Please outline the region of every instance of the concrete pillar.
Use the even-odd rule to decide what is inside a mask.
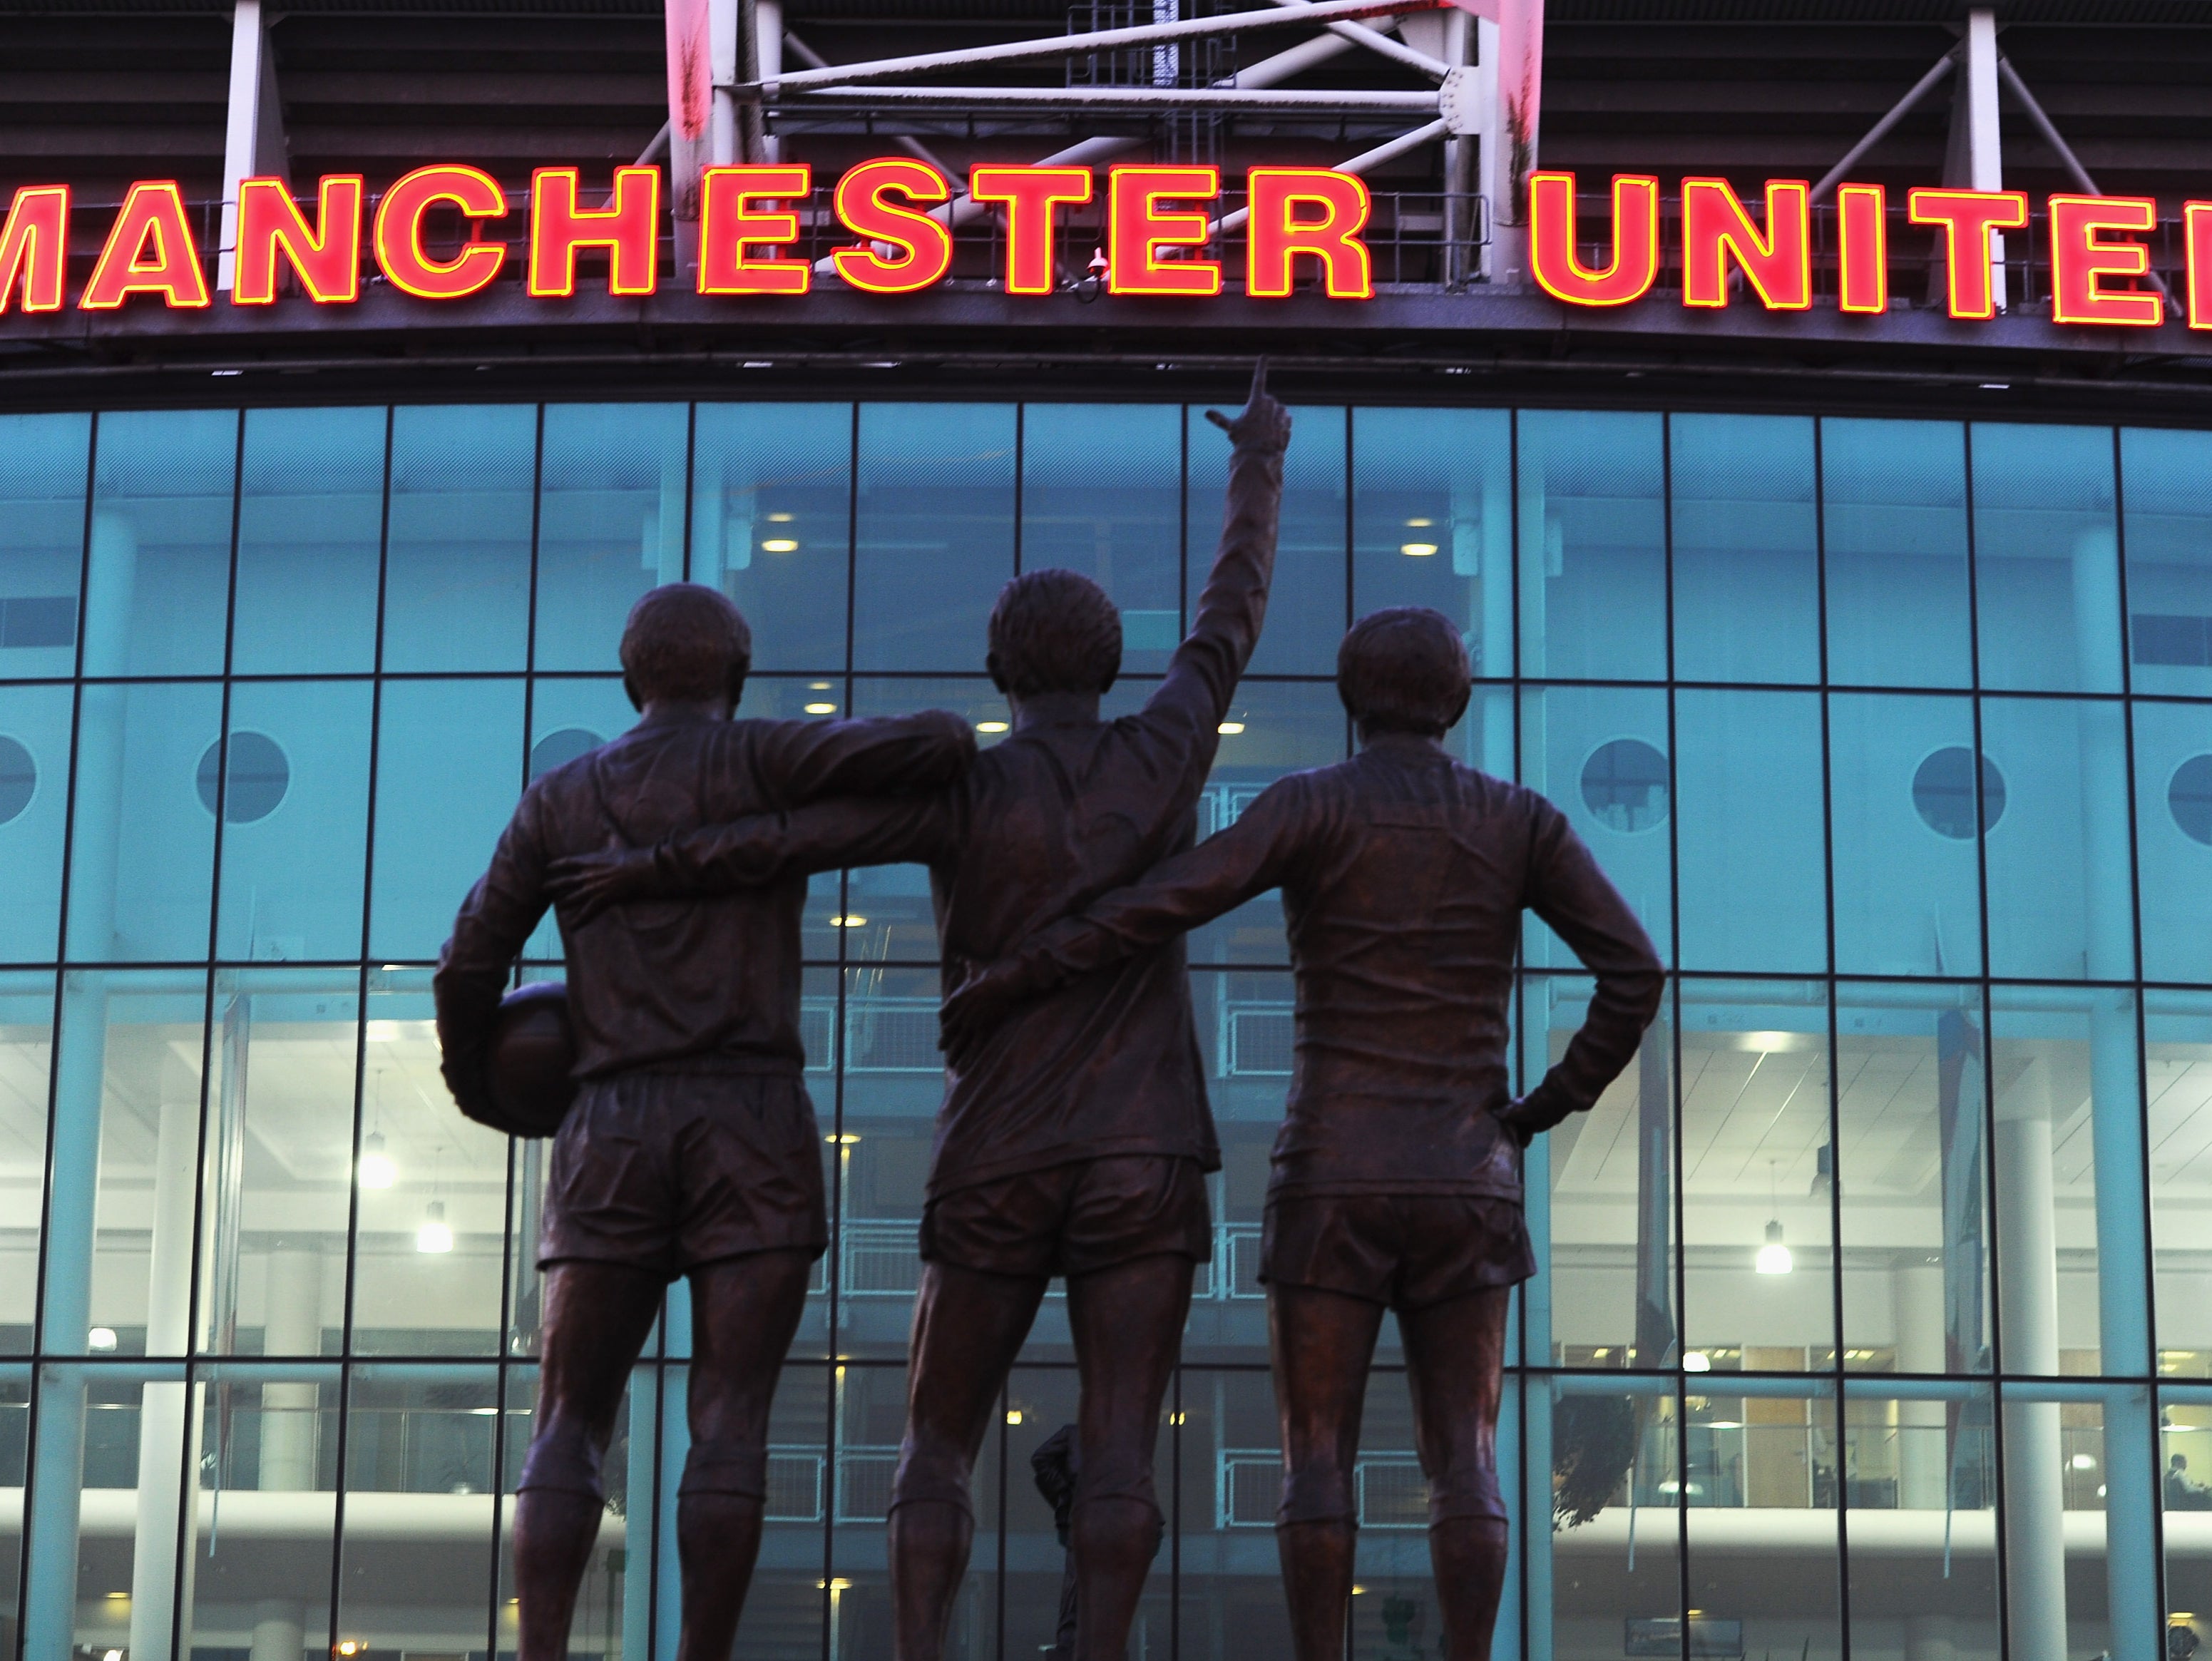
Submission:
[[[310,1491],[315,1487],[319,1387],[307,1382],[263,1384],[258,1488],[263,1491]],[[282,1246],[268,1256],[263,1354],[274,1358],[308,1357],[319,1354],[321,1334],[322,1257],[319,1250],[312,1246]],[[304,1600],[273,1598],[257,1604],[250,1661],[297,1661],[305,1642],[307,1609]]]
[[[2058,1357],[2050,1068],[2039,1056],[1996,1104],[1996,1136],[2000,1338],[2004,1372],[2056,1376]],[[2067,1661],[2060,1410],[2056,1402],[2013,1402],[2003,1409],[2004,1527],[2011,1661]]]
[[[276,81],[275,59],[268,37],[269,23],[259,0],[234,0],[227,112],[223,189],[216,288],[226,294],[234,288],[239,188],[243,179],[257,176],[289,177],[288,152],[282,122],[282,104]]]
[[[1969,10],[1959,70],[1954,81],[1951,121],[1942,182],[1949,187],[1993,192],[2003,189],[1998,94],[1999,82],[1996,18],[1994,9],[1984,7]],[[2003,270],[2003,233],[1993,230],[1989,234],[1992,295],[1996,311],[2006,310],[2008,297]],[[1931,275],[1939,295],[1943,276],[1939,271]]]
[[[104,970],[64,973],[56,1064],[41,1346],[49,1354],[83,1354],[88,1328],[111,982]],[[27,1533],[23,1638],[26,1655],[66,1656],[74,1646],[85,1402],[83,1369],[52,1363],[40,1370]],[[76,960],[108,958],[115,950],[115,891],[128,688],[112,684],[85,687],[80,694],[69,953]],[[135,526],[121,514],[98,511],[92,525],[83,617],[85,672],[90,676],[126,673],[137,552]]]
[[[307,1492],[315,1488],[319,1386],[313,1383],[288,1382],[264,1384],[259,1470],[262,1491]],[[272,1251],[268,1259],[264,1354],[275,1358],[309,1358],[319,1353],[321,1333],[322,1258],[316,1248],[289,1246]]]
[[[186,1450],[194,1429],[188,1384],[182,1379],[143,1384],[132,1574],[130,1652],[136,1661],[166,1661],[176,1653],[172,1630],[190,1634],[190,1586],[192,1555],[187,1551],[179,1585],[179,1542],[182,1509],[198,1495],[197,1471],[186,1472]],[[162,1093],[155,1158],[148,1290],[147,1354],[179,1357],[191,1348],[190,1320],[199,1124],[198,1080],[179,1063],[162,1068]],[[185,1617],[172,1628],[173,1597],[182,1603]]]
[[[1946,1369],[1943,1273],[1940,1264],[1916,1264],[1894,1268],[1892,1275],[1898,1371],[1906,1373],[1942,1374]],[[1946,1436],[1947,1414],[1943,1402],[1905,1400],[1897,1402],[1899,1506],[1905,1509],[1942,1510],[1949,1504],[1949,1462]]]

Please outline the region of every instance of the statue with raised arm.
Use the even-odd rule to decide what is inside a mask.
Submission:
[[[689,1404],[691,1442],[678,1495],[676,1542],[683,1569],[681,1661],[727,1661],[762,1536],[769,1402],[827,1236],[819,1134],[802,1080],[800,924],[805,884],[798,876],[738,892],[591,917],[560,910],[577,1092],[550,1150],[538,1254],[545,1277],[543,1359],[532,1439],[519,1483],[514,1529],[520,1661],[566,1661],[574,1604],[605,1508],[601,1465],[630,1373],[673,1279],[690,1281],[694,1330]],[[793,807],[833,794],[931,790],[960,776],[975,753],[968,723],[942,711],[873,721],[732,720],[750,660],[750,634],[738,610],[714,588],[679,583],[652,589],[631,611],[620,647],[625,688],[642,718],[625,734],[532,782],[458,917],[434,982],[445,1078],[465,1112],[500,1125],[490,1065],[502,988],[550,903],[549,868],[560,857],[611,846],[639,846],[742,814]]]
[[[954,992],[941,1016],[951,1058],[988,1053],[1025,1011],[1099,981],[1268,889],[1281,888],[1295,974],[1295,1059],[1285,1123],[1275,1146],[1261,1245],[1285,1475],[1277,1528],[1298,1661],[1340,1661],[1352,1587],[1356,1520],[1354,1473],[1365,1386],[1383,1311],[1395,1311],[1404,1343],[1419,1460],[1430,1486],[1430,1545],[1450,1661],[1488,1661],[1508,1546],[1494,1448],[1510,1288],[1535,1270],[1522,1213],[1522,1151],[1533,1136],[1592,1104],[1633,1056],[1662,995],[1662,969],[1645,931],[1557,809],[1538,794],[1455,762],[1439,742],[1468,703],[1471,676],[1464,645],[1444,616],[1423,608],[1390,608],[1361,619],[1342,642],[1337,684],[1363,745],[1353,760],[1287,776],[1264,791],[1231,828],[1038,935]],[[1520,1100],[1508,1092],[1509,1013],[1524,909],[1549,924],[1597,977],[1587,1019],[1559,1063]]]
[[[1120,1661],[1164,1524],[1152,1475],[1161,1407],[1178,1353],[1196,1265],[1212,1255],[1206,1172],[1218,1166],[1179,939],[1167,940],[1018,1010],[948,1069],[920,1233],[923,1269],[913,1326],[906,1431],[892,1489],[889,1546],[896,1661],[939,1661],[974,1532],[969,1476],[1002,1387],[1053,1276],[1065,1276],[1081,1390],[1070,1538],[1078,1585],[1078,1654],[1090,1661]],[[559,875],[568,902],[589,909],[650,895],[707,894],[842,865],[911,859],[929,866],[947,987],[1102,891],[1132,880],[1194,840],[1195,811],[1233,691],[1258,639],[1272,575],[1289,414],[1266,390],[1262,368],[1239,417],[1212,417],[1233,441],[1224,529],[1189,633],[1140,712],[1105,721],[1099,709],[1121,665],[1120,613],[1098,585],[1065,569],[1027,572],[1005,587],[989,618],[988,668],[1012,705],[1012,731],[957,785],[915,803],[832,803],[666,840],[649,850],[571,861]]]

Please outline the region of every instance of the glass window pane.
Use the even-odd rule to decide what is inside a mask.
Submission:
[[[360,953],[372,688],[363,682],[246,683],[233,689],[226,789],[218,955],[230,959],[284,960],[352,958]],[[202,770],[211,781],[216,763],[204,759]],[[451,818],[445,818],[440,834],[450,835]]]
[[[1525,693],[1522,706],[1521,782],[1556,805],[1638,914],[1664,959],[1673,950],[1668,819],[1674,807],[1668,757],[1668,727],[1666,693],[1658,690],[1554,688]],[[1572,953],[1532,916],[1525,921],[1524,958],[1531,967],[1577,967]]]
[[[1294,406],[1293,431],[1284,464],[1284,487],[1270,608],[1250,668],[1261,674],[1334,674],[1337,648],[1346,625],[1346,411],[1339,406]],[[1215,557],[1222,525],[1231,447],[1225,435],[1194,405],[1188,409],[1186,614],[1194,610]]]
[[[215,816],[199,788],[199,769],[220,732],[222,696],[214,684],[89,685],[82,692],[68,929],[69,955],[76,961],[200,959],[207,952]]]
[[[354,1264],[352,1332],[356,1354],[406,1356],[497,1354],[499,1347],[510,1166],[510,1140],[459,1116],[442,1085],[427,970],[385,971],[372,980],[365,1036],[358,1150],[353,1155],[360,1209]],[[517,1258],[535,1262],[536,1207],[526,1205],[516,1222]],[[515,1143],[517,1174],[539,1172],[550,1144],[538,1141]],[[341,1159],[353,1133],[349,1099],[339,1133]]]
[[[328,1644],[342,1387],[337,1366],[228,1362],[202,1370],[201,1467],[208,1494],[193,1534],[189,1636],[194,1654],[220,1653],[243,1636],[261,1653],[289,1657],[295,1646],[319,1655]],[[239,1524],[257,1512],[286,1519],[281,1543]]]
[[[0,1354],[31,1354],[38,1287],[38,1255],[42,1224],[54,1008],[52,974],[16,972],[0,975]],[[21,1426],[9,1427],[7,1417],[27,1398],[18,1396],[0,1409],[0,1471],[21,1471]],[[0,1574],[9,1573],[10,1551],[0,1547]],[[0,1475],[0,1486],[12,1486]]]
[[[2169,1638],[2169,1654],[2181,1652],[2193,1638],[2198,1649],[2212,1634],[2212,1557],[2203,1549],[2206,1529],[2203,1512],[2212,1508],[2212,1488],[2205,1480],[2212,1467],[2212,1390],[2195,1384],[2160,1392],[2158,1453],[2163,1511],[2166,1621],[2169,1629],[2186,1635],[2179,1639]]]
[[[1996,1655],[2001,1650],[1996,1515],[1998,1475],[1990,1386],[1912,1386],[1868,1381],[1863,1392],[1855,1382],[1845,1400],[1844,1457],[1856,1473],[1846,1522],[1852,1653],[1905,1653],[1954,1646],[1954,1652]]]
[[[1674,1001],[1670,998],[1644,1037],[1637,1056],[1589,1113],[1574,1115],[1531,1146],[1527,1155],[1531,1229],[1544,1269],[1522,1288],[1525,1364],[1618,1370],[1672,1367],[1681,1348],[1675,1189]],[[1583,976],[1530,976],[1521,995],[1524,1090],[1560,1059],[1587,1015],[1593,984]]]
[[[1832,1385],[1789,1384],[1797,1394],[1765,1394],[1752,1384],[1731,1384],[1717,1360],[1711,1372],[1686,1381],[1685,1426],[1689,1643],[1708,1653],[1737,1641],[1765,1653],[1835,1656],[1842,1654],[1838,1505],[1843,1497]],[[1758,1356],[1747,1351],[1744,1371],[1752,1371]]]
[[[1443,611],[1463,632],[1476,675],[1504,678],[1512,673],[1511,477],[1510,417],[1505,411],[1361,409],[1353,411],[1353,617],[1389,605],[1421,605]]]
[[[860,408],[854,656],[857,668],[973,673],[982,666],[988,610],[1014,570],[1016,418],[1013,405],[866,404]]]
[[[2108,428],[1976,424],[1972,432],[1979,673],[1984,686],[2003,689],[2112,691],[2120,690],[2122,638],[2114,510],[2112,435]]]
[[[535,405],[398,407],[393,414],[384,629],[384,667],[389,671],[519,670],[526,666],[532,523],[538,420]]]
[[[1677,696],[1678,858],[1681,895],[1681,962],[1686,968],[1808,971],[1826,968],[1820,700],[1812,695],[1684,691]]]
[[[81,414],[0,416],[0,675],[10,678],[70,674],[75,666],[90,419]]]
[[[1181,437],[1176,406],[1030,404],[1024,411],[1021,563],[1024,569],[1073,569],[1101,583],[1121,612],[1125,672],[1160,672],[1184,631],[1181,600]]]
[[[1814,423],[1809,418],[1681,415],[1670,418],[1676,677],[1688,680],[1812,682],[1820,677],[1819,569],[1814,484]]]
[[[853,411],[849,404],[702,405],[697,407],[690,577],[728,593],[752,622],[754,669],[841,672],[845,668]]]
[[[1838,694],[1830,699],[1830,806],[1832,816],[1836,967],[1845,974],[1972,974],[1979,971],[1982,955],[1972,705],[1964,698]],[[1985,773],[1984,799],[1978,804],[1985,823],[1998,806],[1993,775]]]
[[[1941,687],[1969,685],[1972,670],[1963,427],[1949,423],[1827,418],[1820,425],[1829,678],[1839,684]],[[1900,593],[1913,596],[1910,605],[1897,604]]]
[[[2020,977],[2124,979],[2134,975],[2124,719],[2118,702],[1987,699],[1983,703],[1984,743],[1990,767],[2001,782],[2002,812],[1985,773],[1984,792],[1990,967],[1995,975]]]
[[[2168,992],[2151,995],[2146,1017],[2145,1078],[2157,1293],[2158,1370],[2164,1376],[2212,1381],[2212,1299],[2203,1295],[2204,1276],[2212,1270],[2212,994]],[[2188,1482],[2212,1484],[2212,1441],[2200,1452],[2195,1444],[2175,1445],[2187,1454]],[[2191,1414],[2185,1421],[2212,1431],[2212,1415]]]
[[[1556,1531],[1530,1530],[1529,1653],[1595,1658],[1625,1651],[1632,1634],[1639,1646],[1664,1654],[1670,1640],[1680,1653],[1683,1615],[1680,1500],[1682,1468],[1681,1402],[1675,1378],[1561,1374],[1531,1390],[1528,1465],[1532,1519],[1550,1502]]]
[[[2008,1610],[2012,1631],[2059,1632],[2094,1654],[2150,1653],[2160,1626],[2156,1578],[2149,1390],[2142,1384],[2088,1390],[2030,1384],[2005,1386],[2003,1396],[2003,1524]],[[2068,1550],[2068,1536],[2094,1540],[2102,1550]]]
[[[67,686],[0,688],[0,960],[49,961],[57,954],[62,858],[66,824],[72,698]]]
[[[240,673],[356,672],[373,668],[382,525],[386,412],[383,408],[252,411],[246,414],[240,513],[233,666]]]
[[[1988,1372],[1991,1366],[1990,1218],[1988,1201],[1987,1056],[1978,992],[1966,988],[1844,983],[1836,989],[1838,1148],[1835,1160],[1844,1270],[1844,1342],[1850,1370],[1925,1374]],[[1900,1505],[1941,1505],[1940,1482],[1931,1499],[1913,1473],[1929,1445],[1908,1436],[1902,1475],[1893,1458],[1883,1467],[1909,1494]],[[1908,1407],[1899,1424],[1925,1427],[1927,1412]]]
[[[1826,1372],[1833,1366],[1836,1336],[1831,1196],[1828,1013],[1826,992],[1819,983],[1685,980],[1680,988],[1681,1140],[1697,1156],[1684,1170],[1681,1227],[1695,1251],[1685,1276],[1685,1348],[1706,1356],[1712,1369],[1760,1372]],[[1808,1505],[1814,1500],[1751,1497],[1759,1484],[1739,1475],[1740,1505]],[[1795,1451],[1796,1493],[1810,1496],[1814,1473],[1802,1439]],[[1756,1451],[1723,1437],[1713,1454],[1723,1462],[1751,1460]],[[1800,1402],[1793,1424],[1809,1426]]]
[[[2130,992],[1999,987],[1992,992],[1990,1063],[2000,1361],[2008,1375],[2144,1374],[2148,1367],[2145,1199],[2141,1181],[2144,1149],[2135,999]]]
[[[223,667],[240,422],[236,411],[121,412],[104,415],[98,424],[94,509],[85,614],[84,671],[90,675],[210,674]]]
[[[1523,411],[1519,417],[1521,672],[1531,678],[1659,679],[1667,673],[1665,517],[1662,419],[1658,416],[1612,412]]]
[[[635,599],[652,587],[684,579],[689,411],[682,404],[549,405],[544,411],[539,507],[536,664],[539,670],[605,670],[613,666],[622,625]]]
[[[495,1461],[503,1424],[508,1439],[526,1432],[528,1415],[500,1414],[500,1374],[490,1366],[383,1365],[356,1369],[347,1393],[344,1540],[342,1543],[337,1627],[340,1643],[362,1646],[353,1653],[480,1652],[486,1647],[493,1615],[498,1473]],[[622,1519],[606,1517],[579,1591],[575,1649],[605,1631],[605,1553],[623,1545]],[[501,1606],[501,1648],[512,1650],[516,1638],[512,1610]],[[619,1493],[623,1466],[611,1451],[605,1469]],[[404,1531],[378,1524],[399,1515],[414,1520]]]
[[[2124,428],[2120,439],[2132,688],[2137,691],[2202,696],[2212,692],[2212,434]]]
[[[945,1082],[943,1059],[935,1046],[939,983],[935,969],[870,969],[846,970],[843,1009],[836,1008],[834,983],[812,985],[817,1007],[808,1011],[810,1045],[816,1028],[839,1031],[843,1068],[842,1118],[830,1135],[836,1166],[830,1174],[842,1195],[838,1353],[900,1359],[905,1353],[921,1269],[917,1234],[933,1147],[934,1121]]]
[[[1183,1603],[1179,1653],[1195,1661],[1244,1661],[1247,1657],[1287,1656],[1293,1652],[1286,1607],[1274,1561],[1273,1533],[1282,1482],[1279,1435],[1269,1378],[1265,1372],[1184,1366],[1171,1396],[1182,1421],[1174,1442],[1180,1452],[1176,1472],[1181,1529],[1179,1588]]]
[[[290,971],[245,970],[221,976],[216,991],[202,1208],[209,1234],[201,1254],[201,1304],[209,1324],[208,1345],[219,1354],[306,1359],[335,1349],[344,1326],[345,1235],[352,1170],[359,981],[354,970]]]
[[[80,972],[64,979],[56,1080],[42,1349],[58,1354],[181,1355],[192,1347],[193,1201],[200,1154],[206,973],[195,971]]]
[[[2212,982],[2212,726],[2201,706],[2141,702],[2133,708],[2136,846],[2144,977],[2159,981]]]
[[[370,950],[378,961],[431,959],[447,936],[461,901],[484,867],[520,794],[523,762],[523,684],[519,680],[388,682],[381,689]]]

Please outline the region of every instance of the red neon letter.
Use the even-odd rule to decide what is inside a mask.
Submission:
[[[2193,202],[2184,204],[2184,215],[2188,297],[2188,326],[2192,329],[2212,329],[2212,203]],[[0,271],[5,271],[4,245],[0,245]]]
[[[618,296],[649,295],[656,290],[660,171],[656,166],[632,166],[615,168],[612,205],[592,210],[578,207],[579,172],[574,167],[543,167],[533,172],[526,289],[533,298],[571,297],[576,290],[576,252],[586,246],[609,249],[608,293]]]
[[[256,178],[241,180],[237,209],[237,240],[232,301],[236,305],[270,304],[276,296],[276,262],[280,248],[310,300],[318,304],[355,302],[358,298],[361,222],[364,181],[361,175],[326,175],[319,180],[318,224],[311,229],[294,201],[288,184],[280,178]]]
[[[1908,216],[1912,223],[1943,226],[1949,315],[1961,319],[1988,319],[1995,315],[1996,297],[1991,282],[1990,234],[1998,229],[2023,228],[2027,222],[2028,204],[2023,192],[1917,187],[1908,194]]]
[[[807,260],[748,255],[749,246],[794,243],[801,234],[798,214],[793,210],[757,211],[749,205],[752,201],[804,199],[811,190],[811,166],[802,164],[750,165],[709,168],[703,173],[697,291],[702,295],[805,295],[810,291],[812,267]]]
[[[1887,310],[1886,219],[1886,193],[1881,186],[1846,185],[1838,192],[1838,306],[1844,313],[1879,313]]]
[[[78,303],[82,309],[118,309],[132,292],[159,293],[171,308],[200,308],[210,305],[209,290],[178,184],[169,180],[133,184]]]
[[[1085,167],[1042,167],[983,164],[970,168],[969,195],[975,201],[1002,204],[1006,229],[1007,267],[1004,281],[1007,294],[1044,296],[1054,291],[1054,210],[1059,206],[1088,204],[1095,193],[1091,170]]]
[[[1297,256],[1310,256],[1320,261],[1326,294],[1332,299],[1368,299],[1373,295],[1370,254],[1359,235],[1368,222],[1372,203],[1365,181],[1356,176],[1318,167],[1255,167],[1248,173],[1247,293],[1254,297],[1286,297],[1292,292],[1292,268]],[[1300,207],[1318,207],[1317,218],[1299,218]]]
[[[2155,291],[2104,289],[2103,277],[2142,277],[2150,271],[2150,250],[2139,242],[2105,240],[2100,232],[2145,233],[2156,227],[2156,205],[2154,199],[2053,195],[2049,200],[2053,322],[2063,324],[2100,324],[2121,326],[2157,327],[2164,321],[2164,301]]]
[[[471,221],[502,218],[507,211],[501,187],[489,174],[466,165],[433,165],[410,171],[386,190],[379,205],[373,229],[374,251],[380,270],[392,286],[415,297],[434,300],[457,300],[479,292],[495,278],[506,259],[507,250],[502,243],[471,240],[449,261],[433,260],[422,246],[423,219],[432,207],[450,202]]]
[[[1116,295],[1216,295],[1222,290],[1222,271],[1218,262],[1197,259],[1162,260],[1156,256],[1163,247],[1203,247],[1210,235],[1210,216],[1203,209],[1162,210],[1158,204],[1164,200],[1209,200],[1219,196],[1219,169],[1211,166],[1124,165],[1110,168],[1108,238],[1109,291]]]
[[[1809,182],[1771,179],[1765,185],[1765,234],[1759,229],[1727,180],[1692,177],[1682,181],[1685,307],[1723,308],[1728,303],[1727,269],[1732,257],[1766,309],[1808,309],[1811,303],[1809,211]]]
[[[1658,179],[1650,176],[1614,175],[1612,186],[1613,231],[1612,259],[1607,265],[1595,270],[1581,265],[1577,250],[1576,176],[1571,172],[1538,172],[1528,180],[1528,255],[1531,276],[1553,298],[1577,306],[1601,307],[1627,304],[1644,297],[1656,281],[1659,264]]]
[[[916,203],[938,204],[950,200],[950,182],[931,165],[909,158],[883,158],[860,163],[840,178],[832,203],[839,222],[864,240],[860,247],[833,250],[831,257],[842,277],[851,286],[873,294],[915,293],[941,280],[951,270],[954,249],[949,226],[932,215],[885,199],[893,193]],[[880,243],[896,251],[896,258],[887,258],[871,244]]]
[[[0,313],[4,313],[20,281],[22,289],[22,309],[27,313],[55,311],[63,307],[70,195],[67,186],[21,187],[15,194],[0,234]]]

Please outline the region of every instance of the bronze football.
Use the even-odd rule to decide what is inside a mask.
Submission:
[[[512,990],[502,999],[490,1056],[489,1086],[494,1104],[512,1135],[549,1137],[556,1132],[576,1092],[572,1073],[576,1051],[569,1020],[566,987],[560,983],[533,983]]]

